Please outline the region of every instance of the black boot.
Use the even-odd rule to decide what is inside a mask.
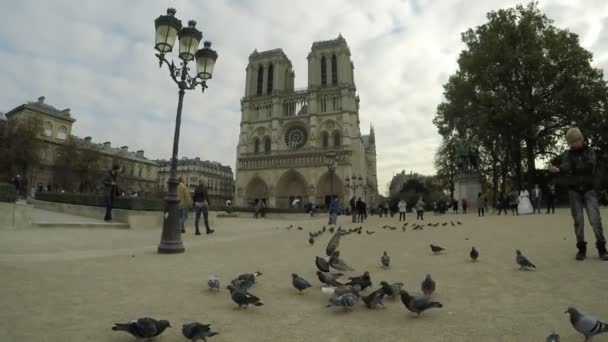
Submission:
[[[601,260],[608,261],[608,254],[606,248],[606,242],[602,242],[598,241],[597,240],[596,245],[598,251],[599,257]]]
[[[576,255],[576,260],[577,260],[581,261],[586,259],[587,243],[583,241],[584,242],[577,242],[577,246],[578,252]]]

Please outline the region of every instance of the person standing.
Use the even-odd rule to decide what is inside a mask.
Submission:
[[[463,215],[466,215],[467,213],[467,209],[468,205],[466,200],[467,199],[463,198],[461,203]]]
[[[361,198],[359,197],[356,202],[356,206],[357,216],[358,222],[363,222],[364,220],[364,204]]]
[[[478,215],[480,217],[486,216],[485,215],[485,201],[483,197],[481,192],[479,192],[477,197]]]
[[[387,200],[384,204],[384,212],[385,216],[387,216],[388,218],[389,212],[389,204]],[[392,218],[392,215],[391,216]]]
[[[458,201],[455,199],[453,199],[452,202],[453,213],[456,214],[458,213]]]
[[[542,192],[538,184],[535,184],[535,186],[533,190],[531,195],[533,207],[533,213],[536,214],[536,212],[541,213],[541,206]]]
[[[422,196],[420,196],[419,199],[416,204],[417,219],[424,220],[423,215],[424,215],[425,203],[423,200]]]
[[[499,212],[498,215],[501,215],[502,211],[504,210],[505,215],[507,215],[508,202],[506,198],[505,193],[501,191],[499,194],[498,201],[497,205],[498,205]]]
[[[403,199],[401,199],[398,203],[399,217],[399,221],[405,221],[406,217],[407,204],[405,200]]]
[[[567,185],[572,217],[573,217],[575,234],[577,242],[576,246],[578,250],[576,260],[584,260],[586,256],[587,246],[584,235],[584,214],[582,210],[586,209],[589,221],[594,231],[599,258],[608,262],[608,254],[606,248],[606,242],[603,231],[596,190],[597,184],[595,183],[599,176],[596,153],[585,144],[582,132],[577,128],[570,128],[566,134],[566,140],[570,148],[560,156],[552,160],[548,168],[550,172],[558,174],[563,182]]]
[[[355,223],[357,219],[357,212],[356,203],[357,201],[355,196],[354,196],[350,199],[349,204],[351,212],[352,219],[352,223]],[[330,203],[331,205],[331,202]]]
[[[519,201],[519,193],[518,189],[514,189],[510,194],[510,198],[509,203],[511,208],[512,214],[513,215],[519,215],[518,209]]]
[[[195,225],[195,235],[200,235],[199,227],[199,223],[201,214],[203,215],[203,218],[206,229],[206,234],[212,234],[215,230],[210,229],[208,219],[208,212],[210,203],[207,189],[201,181],[195,190],[193,198],[195,213],[195,219],[194,223]]]
[[[114,164],[111,169],[105,177],[102,182],[104,186],[104,201],[106,209],[104,219],[105,222],[112,222],[112,215],[113,201],[117,194],[118,189],[117,186],[117,177],[120,167],[118,164]]]
[[[329,206],[330,220],[330,224],[336,225],[337,223],[337,218],[340,212],[340,204],[339,200],[337,196],[333,196]]]
[[[554,215],[555,213],[555,200],[556,194],[555,185],[552,181],[550,184],[549,182],[548,189],[546,198],[547,206],[547,212],[545,213],[549,214],[550,210]]]
[[[184,179],[180,176],[178,179],[178,183],[177,192],[179,203],[179,225],[182,233],[185,233],[185,221],[186,221],[192,200],[189,191],[184,183]]]

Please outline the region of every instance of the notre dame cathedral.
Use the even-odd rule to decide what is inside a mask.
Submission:
[[[257,200],[265,200],[269,207],[285,208],[295,205],[300,206],[310,202],[324,207],[331,195],[337,195],[344,207],[348,206],[348,200],[354,195],[363,198],[370,206],[376,203],[378,195],[375,138],[372,126],[368,135],[362,135],[359,125],[359,101],[354,80],[354,68],[346,40],[341,35],[333,40],[314,42],[308,57],[308,86],[303,89],[294,89],[295,74],[290,60],[280,48],[262,52],[252,51],[246,70],[245,94],[241,101],[241,120],[236,163],[236,206],[249,206]]]

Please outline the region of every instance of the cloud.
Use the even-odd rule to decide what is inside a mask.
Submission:
[[[0,77],[3,81],[0,103],[4,112],[44,94],[48,102],[59,108],[70,107],[76,120],[74,133],[83,136],[91,135],[95,141],[112,141],[114,146],[128,145],[132,149],[144,149],[149,158],[169,158],[171,151],[177,101],[177,87],[170,78],[166,67],[159,69],[153,48],[153,21],[171,5],[185,24],[188,19],[196,19],[205,39],[211,40],[219,55],[214,77],[205,93],[190,91],[185,95],[179,155],[219,161],[234,167],[240,116],[240,100],[244,92],[245,69],[248,56],[254,49],[263,50],[281,47],[293,62],[297,87],[305,87],[307,80],[307,56],[313,41],[335,38],[340,32],[348,41],[355,67],[355,79],[361,100],[361,130],[366,133],[372,121],[376,129],[379,183],[383,192],[393,173],[403,169],[426,174],[433,173],[433,155],[441,139],[432,123],[437,104],[442,100],[442,85],[457,68],[456,60],[461,49],[460,32],[485,22],[487,11],[516,5],[519,1],[506,0],[468,1],[462,0],[342,1],[254,1],[238,0],[216,1],[152,1],[84,0],[75,5],[74,1],[60,0],[49,2],[25,0],[6,3],[0,16],[4,26],[0,34]],[[583,46],[595,53],[595,66],[606,68],[608,64],[608,2],[596,0],[544,0],[539,4],[556,25],[580,34]]]

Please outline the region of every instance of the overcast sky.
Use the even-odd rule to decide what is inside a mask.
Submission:
[[[114,146],[128,145],[131,150],[144,149],[148,158],[169,158],[171,149],[178,89],[169,78],[167,68],[159,69],[154,52],[154,19],[173,6],[184,24],[190,19],[196,20],[205,40],[210,40],[219,55],[214,76],[205,94],[195,91],[186,92],[184,104],[180,150],[180,156],[199,157],[234,166],[247,58],[254,49],[263,50],[282,48],[292,62],[296,75],[296,87],[306,87],[307,63],[306,58],[313,41],[334,39],[340,32],[349,44],[355,68],[355,80],[361,100],[360,115],[362,132],[367,132],[371,122],[375,125],[380,189],[383,193],[393,174],[402,170],[431,174],[433,170],[433,154],[441,139],[432,123],[437,104],[442,100],[442,85],[456,69],[456,60],[461,49],[460,32],[484,22],[487,11],[516,5],[518,1],[498,0],[467,0],[289,1],[277,0],[259,1],[237,0],[228,1],[96,0],[61,1],[1,0],[0,61],[0,111],[4,112],[44,94],[48,103],[61,109],[69,107],[76,121],[73,133],[82,137],[91,135],[95,142],[111,141]],[[582,45],[594,53],[596,66],[608,71],[608,0],[547,0],[540,2],[542,8],[559,27],[568,28],[581,36]]]

